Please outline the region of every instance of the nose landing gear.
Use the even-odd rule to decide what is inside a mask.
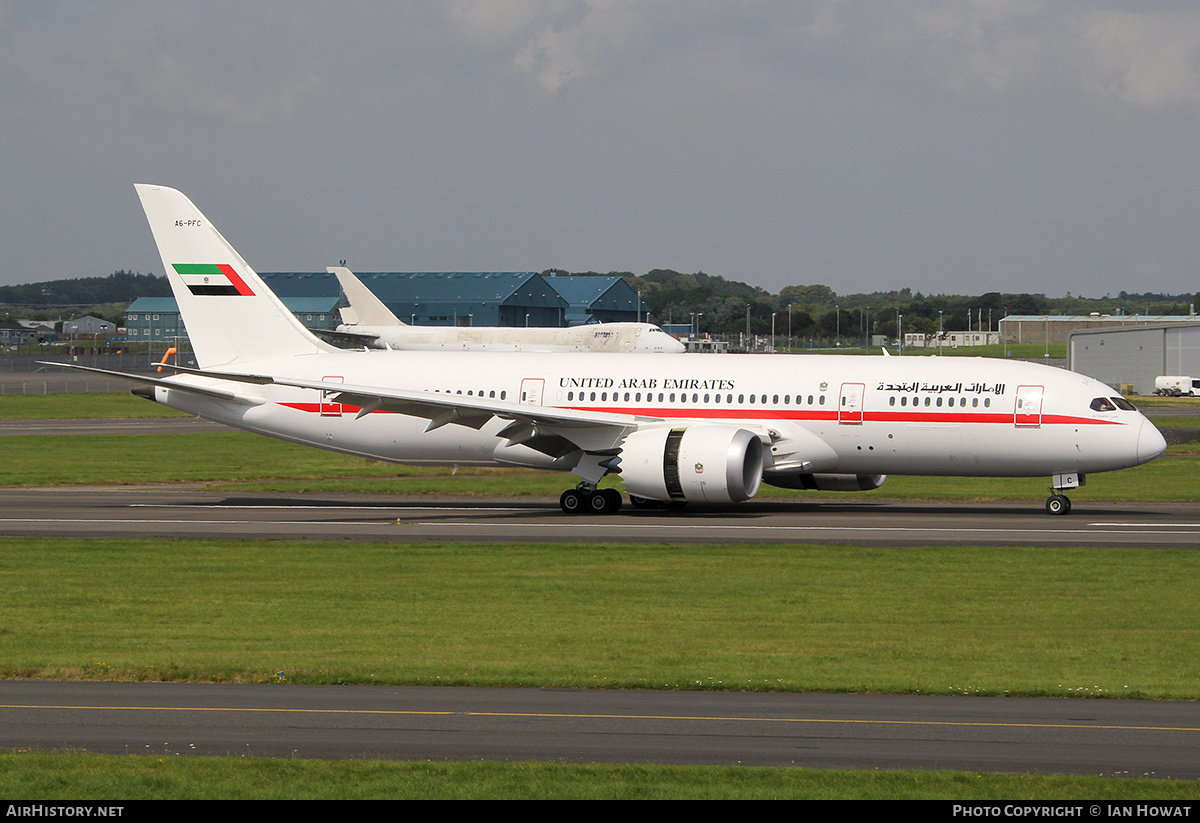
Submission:
[[[1047,500],[1045,505],[1047,513],[1054,515],[1064,515],[1070,512],[1071,506],[1071,501],[1067,496],[1055,491]]]
[[[1076,488],[1085,485],[1086,479],[1085,474],[1069,473],[1054,475],[1052,479],[1051,495],[1047,500],[1045,506],[1047,513],[1054,515],[1067,515],[1071,509],[1071,501],[1063,492],[1068,489]]]

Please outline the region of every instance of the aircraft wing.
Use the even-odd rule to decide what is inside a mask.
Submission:
[[[165,379],[73,364],[45,361],[39,361],[40,365],[67,368],[73,370],[93,373],[126,380],[137,384],[172,389],[250,406],[261,405],[266,401],[262,398],[221,389],[185,384]],[[212,377],[230,379],[230,376],[170,365],[171,369]],[[260,383],[269,382],[269,379],[259,378],[247,375],[239,375],[239,382]]]
[[[507,439],[510,445],[523,445],[555,457],[576,449],[595,454],[616,453],[623,437],[641,426],[663,422],[660,417],[586,411],[522,404],[482,397],[366,386],[255,374],[219,372],[164,363],[158,368],[236,383],[284,386],[322,391],[335,402],[360,408],[358,419],[377,410],[428,419],[427,432],[452,423],[479,429],[493,418],[509,421],[497,434]],[[43,364],[106,375],[144,385],[167,388],[249,405],[262,405],[264,398],[217,388],[198,386],[166,379],[64,363],[47,362]]]
[[[662,422],[662,418],[645,416],[563,409],[464,395],[417,391],[287,378],[273,378],[274,384],[325,392],[336,402],[361,408],[357,417],[378,411],[397,413],[428,419],[427,432],[452,423],[478,429],[494,418],[510,421],[497,435],[507,438],[510,444],[523,444],[553,456],[575,447],[589,453],[616,452],[624,436],[643,425]]]

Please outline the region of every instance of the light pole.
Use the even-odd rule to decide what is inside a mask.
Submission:
[[[939,343],[939,356],[943,355],[942,354],[943,326],[943,310],[939,310],[939,333],[938,337]]]

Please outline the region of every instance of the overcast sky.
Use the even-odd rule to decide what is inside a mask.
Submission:
[[[461,0],[444,2],[272,0],[0,0],[0,284],[108,274],[117,269],[163,272],[132,183],[147,182],[179,187],[259,271],[324,269],[342,259],[357,270],[648,271],[654,267],[715,274],[777,292],[786,284],[827,284],[840,294],[908,287],[927,294],[1181,292],[1200,292],[1200,3],[1175,1],[977,0],[973,2],[768,0]]]

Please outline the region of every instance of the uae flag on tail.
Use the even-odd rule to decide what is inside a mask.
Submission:
[[[226,264],[172,264],[193,295],[227,295],[254,296],[254,293],[230,265]]]

